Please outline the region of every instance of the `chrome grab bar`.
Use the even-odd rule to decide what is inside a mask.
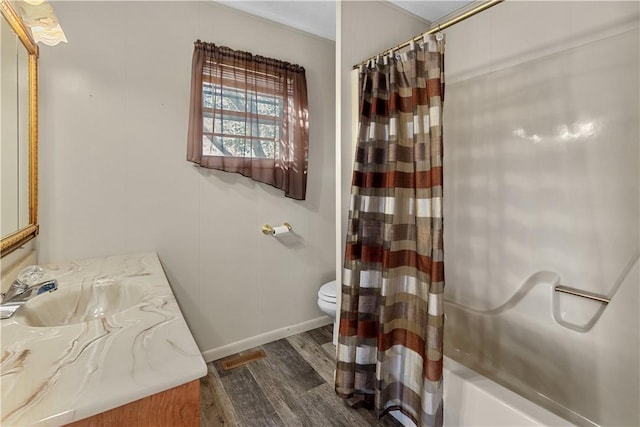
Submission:
[[[557,292],[563,293],[580,297],[596,301],[606,305],[610,302],[610,299],[604,296],[590,292],[574,288],[561,285],[556,285],[554,289]]]

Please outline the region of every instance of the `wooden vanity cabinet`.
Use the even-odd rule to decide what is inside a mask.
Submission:
[[[199,379],[182,385],[144,398],[82,420],[77,421],[67,425],[69,427],[115,427],[119,426],[136,427],[198,427],[200,416],[199,387]]]

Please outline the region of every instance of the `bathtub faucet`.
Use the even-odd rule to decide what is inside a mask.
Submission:
[[[57,289],[58,285],[57,281],[53,279],[29,286],[18,280],[14,281],[7,292],[2,294],[2,299],[0,305],[0,319],[6,319],[12,316],[18,308],[32,298],[46,292],[51,292]]]

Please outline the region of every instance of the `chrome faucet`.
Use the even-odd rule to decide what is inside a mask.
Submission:
[[[55,291],[58,287],[56,279],[44,281],[40,283],[29,286],[17,279],[11,285],[8,291],[2,294],[2,299],[0,305],[0,319],[6,319],[12,316],[18,308],[32,298],[43,293]]]

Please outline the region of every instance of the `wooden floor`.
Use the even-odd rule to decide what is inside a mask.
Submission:
[[[314,330],[263,345],[239,354],[243,355],[259,349],[263,349],[267,356],[236,368],[226,371],[221,367],[221,360],[208,363],[208,375],[201,380],[201,427],[223,426],[254,427],[281,426],[401,426],[399,422],[387,415],[379,422],[372,412],[365,409],[352,409],[335,395],[333,383],[333,374],[335,367],[335,348],[332,343],[332,324]]]

